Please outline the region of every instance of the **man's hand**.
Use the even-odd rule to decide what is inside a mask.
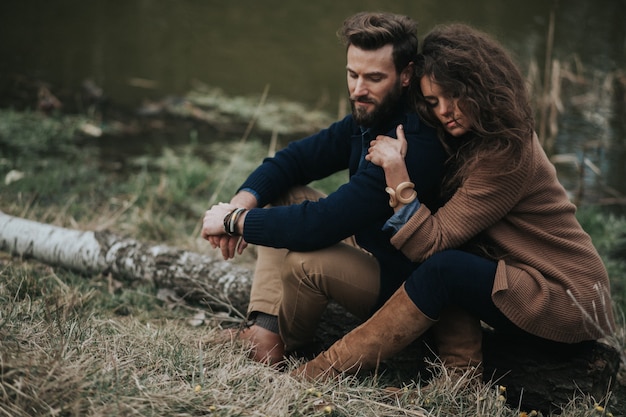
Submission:
[[[241,236],[229,236],[225,233],[224,226],[224,218],[233,210],[238,207],[228,203],[220,203],[215,205],[205,212],[201,234],[202,238],[209,241],[213,248],[220,248],[224,259],[227,260],[233,258],[237,252],[240,255],[247,246],[247,244]]]
[[[210,242],[211,246],[215,249],[220,247],[224,260],[232,259],[236,253],[242,254],[248,244],[241,236],[228,236],[225,232],[223,222],[226,215],[234,209],[238,207],[243,207],[249,209],[256,207],[257,201],[254,195],[246,191],[241,191],[232,198],[230,203],[220,203],[215,205],[205,212],[201,234],[202,238]]]
[[[208,210],[205,213],[203,220],[203,225],[201,235],[204,239],[209,240],[213,236],[217,236],[225,234],[224,225],[224,220],[225,216],[237,207],[227,203],[220,203],[213,206]]]

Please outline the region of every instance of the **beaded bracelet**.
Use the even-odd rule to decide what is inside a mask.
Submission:
[[[238,235],[236,230],[238,217],[248,209],[244,208],[235,208],[225,216],[223,222],[224,230],[227,235],[232,236]]]
[[[415,200],[417,196],[417,193],[414,189],[414,183],[410,182],[402,182],[397,186],[395,190],[390,187],[386,187],[385,191],[390,195],[390,199],[389,203],[390,207],[395,208],[399,203],[404,204],[408,204]],[[406,197],[402,197],[402,192],[407,189],[412,189],[410,196]]]

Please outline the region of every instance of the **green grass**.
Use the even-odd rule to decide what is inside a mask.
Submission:
[[[343,379],[314,386],[247,359],[245,347],[221,339],[219,331],[222,318],[205,311],[208,319],[200,326],[191,325],[189,320],[204,307],[190,304],[171,306],[157,298],[157,289],[149,285],[135,286],[108,276],[85,276],[57,267],[15,259],[5,254],[0,257],[0,416],[117,416],[122,415],[169,416],[209,415],[214,416],[422,416],[427,415],[488,416],[518,416],[521,412],[506,404],[497,387],[480,384],[460,384],[444,372],[434,382],[428,394],[410,384],[396,396],[389,396],[382,378]],[[200,252],[207,251],[207,245],[198,238],[200,220],[210,200],[223,201],[268,152],[261,139],[251,137],[243,146],[237,137],[227,143],[203,144],[201,140],[163,150],[155,157],[135,157],[123,171],[102,169],[100,149],[77,138],[83,117],[46,118],[36,114],[0,110],[0,178],[4,180],[11,171],[24,173],[21,179],[0,186],[0,209],[9,214],[66,227],[99,230],[105,229],[143,241],[166,244]],[[596,207],[582,207],[578,215],[584,227],[590,233],[611,274],[616,311],[624,311],[626,272],[623,247],[626,233],[626,220],[605,213]],[[610,409],[602,413],[593,399],[577,397],[562,413],[568,416],[609,415]],[[315,185],[329,193],[348,179],[343,172]]]
[[[626,218],[616,216],[612,214],[604,212],[596,207],[583,207],[577,211],[577,217],[582,226],[590,235],[595,246],[602,257],[611,279],[612,286],[611,291],[614,300],[619,307],[621,311],[626,311]]]

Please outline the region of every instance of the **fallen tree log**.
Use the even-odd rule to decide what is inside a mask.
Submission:
[[[252,275],[249,269],[199,254],[174,248],[166,245],[147,245],[132,239],[121,237],[106,231],[86,231],[74,230],[36,222],[8,215],[0,211],[0,250],[27,259],[31,258],[50,265],[56,265],[86,274],[111,274],[118,279],[128,282],[140,281],[152,284],[158,288],[166,288],[174,290],[179,297],[194,301],[200,301],[214,309],[222,311],[245,311],[248,301]]]
[[[545,412],[566,404],[574,398],[583,395],[591,395],[600,405],[611,391],[619,389],[624,396],[626,388],[616,383],[621,360],[620,352],[610,345],[600,342],[585,342],[569,345],[519,341],[501,337],[486,329],[483,333],[483,345],[485,377],[505,387],[508,402],[514,405],[519,405],[526,410],[538,409]],[[625,411],[623,402],[620,406],[612,409]],[[615,396],[613,404],[620,399]]]
[[[248,269],[206,256],[162,245],[151,246],[106,232],[72,230],[35,222],[0,213],[0,251],[89,274],[111,274],[118,280],[148,282],[159,288],[172,289],[178,296],[187,300],[200,302],[214,310],[225,311],[240,316],[246,310],[253,273]],[[557,405],[566,403],[576,395],[587,394],[600,401],[614,388],[624,391],[624,387],[615,385],[622,354],[615,348],[602,343],[585,343],[557,349],[549,346],[532,345],[500,337],[490,331],[485,331],[484,343],[485,377],[507,387],[508,401],[513,406],[547,411]],[[325,348],[358,324],[357,320],[335,304],[331,304],[323,319],[318,336],[321,348]],[[423,341],[414,344],[389,361],[389,369],[405,379],[414,379],[426,369],[424,358],[429,356],[425,350]],[[620,392],[619,399],[626,393]]]

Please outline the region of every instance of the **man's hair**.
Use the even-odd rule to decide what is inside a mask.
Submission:
[[[418,48],[417,23],[407,16],[381,12],[360,12],[346,19],[337,34],[347,48],[352,45],[364,50],[376,50],[389,44],[393,44],[393,59],[396,72],[400,73],[409,63],[415,61]]]

